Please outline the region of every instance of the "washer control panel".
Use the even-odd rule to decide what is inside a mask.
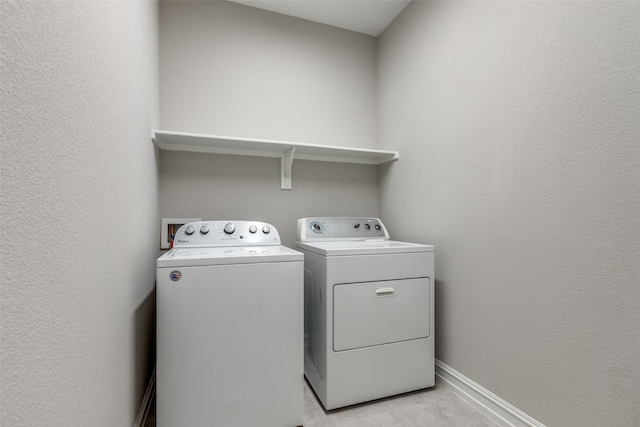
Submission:
[[[278,232],[274,226],[267,223],[256,221],[249,221],[229,220],[227,221],[201,221],[185,224],[179,228],[175,235],[173,247],[217,247],[240,246],[280,245],[281,241]]]
[[[389,234],[379,218],[357,217],[311,217],[298,219],[297,236],[297,240],[301,242],[310,241],[320,241],[361,240],[378,239],[389,240]]]

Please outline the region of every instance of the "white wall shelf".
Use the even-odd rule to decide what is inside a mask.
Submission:
[[[294,159],[378,165],[398,160],[400,154],[396,151],[391,151],[355,148],[282,141],[210,135],[158,130],[153,130],[152,135],[153,142],[162,150],[239,155],[266,157],[275,157],[281,159],[281,189],[291,189],[291,174],[292,164]]]

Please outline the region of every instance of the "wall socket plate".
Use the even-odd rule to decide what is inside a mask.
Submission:
[[[171,245],[175,232],[183,225],[190,222],[201,221],[201,218],[162,218],[160,249],[169,249]]]

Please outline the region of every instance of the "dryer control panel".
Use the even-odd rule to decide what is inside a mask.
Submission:
[[[369,240],[373,239],[382,240],[389,240],[389,234],[379,218],[357,217],[310,217],[298,219],[297,230],[297,240],[301,242],[322,241],[338,241],[361,240]]]
[[[268,223],[256,221],[224,220],[217,220],[215,221],[198,221],[185,224],[179,228],[175,235],[173,247],[218,247],[247,246],[280,245],[281,241],[277,229],[272,225]]]

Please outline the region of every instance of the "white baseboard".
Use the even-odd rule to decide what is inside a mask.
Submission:
[[[440,361],[436,359],[436,375],[443,381],[453,388],[454,392],[488,417],[501,426],[506,427],[545,427],[544,425],[526,414],[515,407]]]
[[[133,427],[145,427],[149,413],[151,407],[153,402],[153,398],[155,393],[155,385],[156,369],[155,366],[151,376],[144,396],[136,418],[134,422]]]

